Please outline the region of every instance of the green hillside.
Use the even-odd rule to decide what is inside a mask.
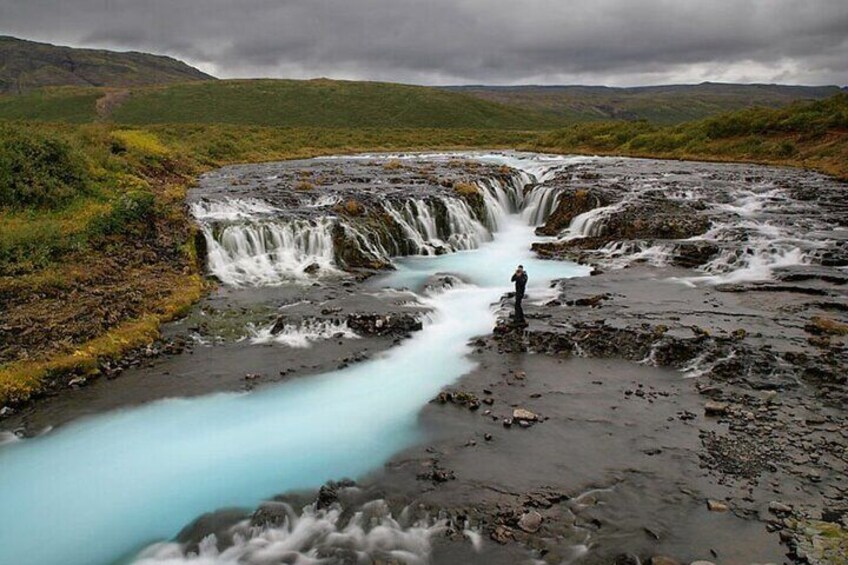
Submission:
[[[841,93],[827,99],[811,102],[798,102],[779,109],[755,108],[726,113],[699,121],[663,126],[645,122],[589,122],[541,133],[526,148],[541,151],[561,153],[586,153],[703,160],[752,162],[791,165],[820,170],[843,180],[848,180],[848,93]]]
[[[21,93],[44,87],[57,86],[101,86],[124,87],[213,79],[214,78],[178,60],[168,57],[135,52],[118,52],[102,50],[72,48],[23,40],[0,35],[0,93]]]
[[[0,119],[29,119],[33,120],[83,122],[105,119],[116,123],[138,125],[190,123],[269,126],[328,127],[538,129],[564,125],[559,118],[435,88],[386,83],[321,80],[304,81],[263,79],[206,81],[132,89],[98,115],[96,101],[102,97],[118,97],[114,90],[92,89],[57,89],[0,97]]]
[[[515,106],[550,114],[573,122],[619,120],[645,120],[661,124],[672,124],[701,119],[724,112],[753,107],[781,107],[796,101],[824,99],[841,92],[838,86],[811,87],[768,84],[737,84],[703,83],[695,85],[674,85],[622,88],[595,86],[519,86],[509,87],[475,86],[447,87],[451,91],[464,93],[486,100]]]

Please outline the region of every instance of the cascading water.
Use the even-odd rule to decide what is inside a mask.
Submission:
[[[334,263],[334,250],[332,234],[332,222],[326,218],[317,221],[297,220],[284,223],[270,222],[227,225],[217,233],[209,226],[202,227],[207,244],[209,270],[226,284],[237,286],[244,285],[278,284],[288,278],[304,277],[311,266],[316,265],[326,272],[338,272]]]
[[[522,212],[522,218],[532,225],[537,226],[543,224],[546,219],[557,207],[559,196],[558,191],[556,187],[542,185],[531,192],[527,199]]]
[[[246,219],[254,219],[259,216],[269,215],[278,212],[276,208],[258,199],[238,199],[228,198],[222,201],[203,201],[192,203],[190,207],[192,214],[197,221],[219,220],[232,221]]]
[[[444,206],[448,224],[441,230],[435,218],[434,205],[422,200],[408,200],[400,206],[389,202],[383,203],[383,209],[402,230],[417,255],[431,255],[440,252],[474,249],[482,243],[491,239],[491,234],[476,218],[466,203],[458,198],[440,198],[437,205]]]
[[[617,209],[617,206],[607,206],[597,208],[581,214],[573,218],[568,229],[568,237],[592,237],[601,235],[604,228],[604,220],[608,214]]]
[[[302,348],[309,347],[314,343],[332,338],[339,338],[354,339],[359,337],[344,321],[306,320],[299,324],[286,324],[282,327],[277,327],[273,324],[260,329],[252,328],[250,340],[252,344],[266,344],[275,343],[282,344],[292,347],[298,347]]]
[[[227,198],[221,201],[201,201],[192,204],[191,209],[206,239],[209,271],[225,284],[236,286],[278,285],[297,280],[311,280],[318,276],[338,276],[342,270],[334,240],[334,230],[338,227],[347,243],[354,246],[375,264],[388,265],[393,257],[405,255],[430,255],[473,249],[492,239],[492,231],[498,229],[504,215],[522,210],[523,217],[533,225],[540,223],[551,210],[555,200],[546,186],[532,191],[526,203],[523,190],[534,181],[528,174],[518,171],[506,180],[495,178],[478,180],[476,186],[483,198],[485,217],[481,217],[461,198],[444,194],[423,198],[386,199],[378,204],[403,236],[403,241],[394,240],[356,220],[335,215],[312,218],[289,218],[288,213],[260,200]],[[326,208],[340,203],[339,196],[326,195],[307,201],[306,209]]]
[[[252,393],[222,393],[187,399],[169,399],[73,422],[41,437],[3,444],[0,448],[0,562],[75,565],[103,565],[133,555],[153,541],[169,539],[196,516],[219,508],[254,506],[266,497],[285,490],[315,487],[332,478],[363,475],[418,439],[417,411],[442,388],[473,368],[468,339],[489,332],[496,319],[492,306],[509,288],[509,274],[516,263],[524,263],[530,274],[529,299],[544,297],[553,278],[586,275],[589,269],[568,263],[538,260],[529,250],[534,229],[514,214],[524,199],[517,180],[512,193],[498,183],[486,186],[488,212],[500,228],[482,243],[482,224],[460,205],[448,209],[451,230],[458,229],[478,248],[434,257],[403,259],[382,281],[385,286],[420,288],[431,275],[449,271],[467,282],[422,293],[419,301],[432,312],[424,329],[397,347],[369,361],[329,373],[260,389]],[[331,223],[292,220],[285,223],[245,222],[245,215],[270,213],[242,207],[236,224],[205,226],[212,270],[228,285],[259,285],[297,277],[313,261],[331,268]],[[147,550],[144,563],[232,563],[211,554],[199,561],[172,547],[164,554]]]

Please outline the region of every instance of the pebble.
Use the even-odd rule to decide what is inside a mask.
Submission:
[[[538,420],[538,415],[528,410],[521,408],[516,408],[513,412],[512,419],[521,421],[522,420],[527,421],[534,422]]]
[[[707,499],[707,506],[710,512],[726,512],[729,508],[727,504],[721,501],[711,499]]]

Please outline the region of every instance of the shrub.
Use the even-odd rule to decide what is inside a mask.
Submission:
[[[789,140],[783,140],[780,144],[778,148],[778,154],[782,157],[790,157],[799,152],[796,145],[793,141]]]
[[[467,196],[475,195],[479,193],[477,186],[473,183],[460,181],[454,183],[453,187],[456,192],[462,195]]]
[[[351,216],[357,216],[362,214],[366,211],[361,203],[354,199],[350,199],[346,201],[341,207],[337,206],[341,212]]]
[[[99,236],[126,235],[143,236],[152,232],[152,223],[155,218],[155,196],[149,191],[137,190],[139,191],[129,191],[118,198],[107,213],[93,220],[89,228],[92,235]]]
[[[65,141],[54,135],[45,135],[29,129],[0,128],[0,207],[19,208],[45,208],[56,207],[66,203],[76,196],[89,190],[89,177],[84,158]]]

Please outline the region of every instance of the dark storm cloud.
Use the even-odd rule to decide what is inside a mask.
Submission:
[[[848,84],[848,2],[844,0],[585,0],[73,0],[0,0],[0,33],[59,43],[161,52],[182,58],[220,76],[333,77],[429,83],[584,83],[637,84],[710,80]]]

